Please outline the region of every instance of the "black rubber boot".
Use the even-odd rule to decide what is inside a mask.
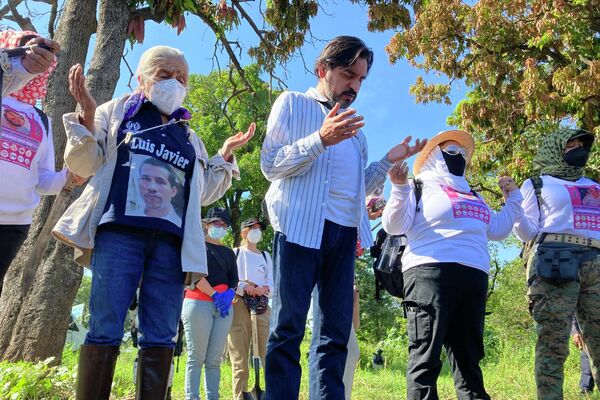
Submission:
[[[76,400],[108,400],[110,396],[111,386],[117,358],[119,353],[119,346],[84,345],[80,346],[76,392]]]
[[[163,347],[153,347],[153,348],[140,349],[137,373],[136,394],[135,400],[165,400],[167,393],[170,372],[174,349]]]

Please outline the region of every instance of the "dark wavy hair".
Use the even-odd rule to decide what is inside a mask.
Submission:
[[[317,75],[319,65],[324,64],[329,70],[339,67],[345,68],[354,64],[360,58],[367,60],[367,73],[372,65],[374,56],[373,51],[359,38],[351,36],[338,36],[329,42],[322,51],[315,63],[314,71]]]

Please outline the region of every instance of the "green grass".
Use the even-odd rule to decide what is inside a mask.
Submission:
[[[514,346],[503,349],[500,354],[483,363],[483,372],[487,390],[494,400],[522,400],[535,399],[535,385],[533,371],[533,347],[529,342],[520,346]],[[355,376],[353,398],[359,400],[396,400],[405,398],[405,369],[402,363],[395,363],[393,367],[374,372],[367,363],[375,346],[361,345],[362,357]],[[132,366],[135,355],[134,349],[123,346],[116,371],[113,388],[113,399],[131,399],[134,395],[134,387],[132,379]],[[565,366],[565,399],[579,400],[583,398],[578,394],[579,368],[578,352],[573,348]],[[440,399],[455,399],[452,377],[449,367],[445,362],[438,383]],[[185,353],[179,361],[179,372],[175,374],[173,399],[184,399]],[[221,373],[221,399],[232,399],[231,384],[231,368],[228,362],[222,364]],[[76,362],[76,355],[66,349],[63,363],[74,370]],[[308,400],[308,375],[304,373],[302,377],[300,399]],[[309,342],[305,340],[302,347],[302,354],[306,354]],[[307,372],[307,360],[303,356],[302,361],[303,372]],[[586,398],[600,400],[600,395],[596,394]],[[405,352],[395,356],[400,359],[405,358]]]

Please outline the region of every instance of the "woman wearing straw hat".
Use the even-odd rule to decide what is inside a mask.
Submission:
[[[515,183],[508,177],[501,177],[498,183],[507,204],[497,214],[492,212],[482,197],[473,192],[465,177],[465,172],[474,152],[474,140],[467,132],[456,130],[442,132],[430,139],[415,160],[414,169],[416,180],[409,183],[407,162],[398,162],[389,172],[392,185],[391,195],[383,214],[383,227],[390,235],[405,234],[408,242],[402,258],[404,281],[404,309],[406,314],[409,343],[409,358],[407,370],[407,399],[438,399],[436,381],[442,366],[440,357],[443,345],[446,349],[453,373],[458,399],[491,399],[485,390],[479,362],[484,357],[483,330],[490,258],[487,248],[487,240],[501,240],[508,236],[515,220],[522,212],[520,204],[522,197]],[[421,188],[422,194],[416,205],[415,184]]]

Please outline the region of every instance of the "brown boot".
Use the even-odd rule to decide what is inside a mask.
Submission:
[[[140,349],[137,373],[136,394],[136,400],[165,400],[167,391],[174,348],[154,347],[153,348]]]
[[[111,386],[116,362],[119,351],[119,346],[84,345],[80,346],[76,392],[76,400],[108,400],[110,396]]]

